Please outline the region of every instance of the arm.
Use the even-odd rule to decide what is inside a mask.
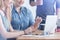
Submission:
[[[34,0],[30,0],[30,5],[32,6],[43,5],[43,0],[36,0],[36,3]]]
[[[37,17],[35,21],[35,19],[33,19],[33,16],[30,10],[28,10],[29,20],[29,26],[31,26],[24,31],[28,34],[30,32],[36,31],[37,30],[39,26],[42,21],[42,18],[41,17]]]
[[[0,32],[2,36],[3,34],[3,37],[8,38],[13,38],[19,36],[19,35],[23,35],[24,33],[24,31],[20,31],[14,32],[7,32],[3,24],[1,16],[0,17]]]
[[[6,6],[6,10],[4,11],[6,11],[6,15],[9,22],[11,22],[11,17],[12,19],[11,14],[11,8],[10,7],[12,6],[8,5],[10,6]],[[14,31],[14,30],[10,24],[10,32]]]
[[[33,32],[37,30],[39,26],[42,21],[42,18],[41,17],[37,17],[35,23],[25,30],[25,33],[28,34],[31,32]]]
[[[57,12],[58,19],[60,19],[60,8],[57,8],[56,12]]]
[[[56,12],[58,16],[58,19],[60,19],[60,0],[56,0]]]
[[[6,15],[9,22],[11,22],[11,11],[10,7],[7,6],[5,12],[6,10]],[[14,30],[10,24],[10,30],[11,32],[14,31]]]
[[[6,7],[6,14],[7,18],[9,21],[10,23],[11,21],[11,11],[10,7]]]

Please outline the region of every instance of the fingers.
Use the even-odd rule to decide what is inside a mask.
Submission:
[[[42,22],[42,18],[38,16],[37,15],[36,22],[37,23],[41,23]]]
[[[34,30],[38,29],[39,26],[42,21],[42,18],[38,16],[37,16],[34,27]]]

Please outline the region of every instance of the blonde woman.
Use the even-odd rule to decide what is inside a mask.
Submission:
[[[7,18],[5,10],[5,6],[6,6],[8,5],[4,5],[4,2],[7,0],[0,0],[0,40],[7,40],[7,38],[15,38],[16,37],[24,34],[24,31],[14,31],[10,24],[10,23]],[[8,0],[8,2],[9,2],[9,1]],[[9,8],[9,7],[8,6],[8,8]]]

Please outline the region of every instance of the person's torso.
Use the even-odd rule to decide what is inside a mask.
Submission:
[[[37,8],[37,16],[42,16],[40,17],[45,18],[47,14],[48,15],[54,15],[55,9],[54,11],[54,6],[55,0],[43,0],[43,5],[38,5]]]
[[[24,29],[28,28],[29,24],[29,14],[27,13],[27,9],[25,8],[21,8],[21,11],[19,15],[13,8],[12,13],[12,19],[11,23],[14,29],[19,30],[26,30]]]

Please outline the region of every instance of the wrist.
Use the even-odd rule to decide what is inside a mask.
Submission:
[[[20,31],[20,32],[23,36],[24,32],[24,31]]]
[[[23,33],[24,34],[25,34],[24,30]]]
[[[24,34],[31,34],[32,32],[32,28],[30,26],[28,29],[24,30]]]
[[[39,23],[35,23],[35,26],[39,26],[41,24]]]
[[[35,24],[39,25],[41,23],[39,22],[35,22]]]
[[[26,35],[27,34],[24,29],[24,34]]]

